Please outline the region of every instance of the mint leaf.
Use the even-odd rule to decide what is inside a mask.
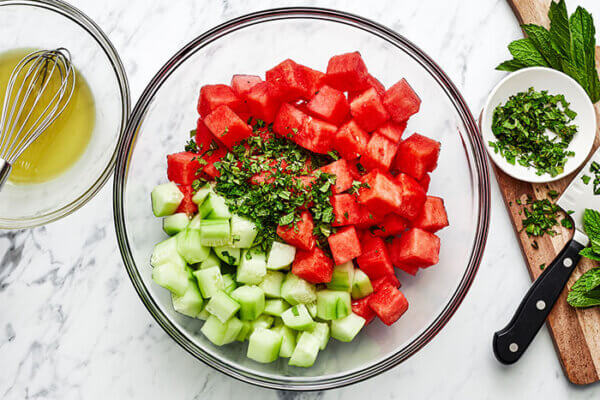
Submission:
[[[550,67],[540,52],[529,38],[521,39],[511,42],[508,46],[509,51],[513,55],[514,59],[519,61],[528,66],[543,66]]]
[[[582,275],[571,288],[566,301],[573,307],[588,307],[600,305],[600,268],[593,268]]]
[[[600,306],[600,289],[597,289],[586,293],[585,292],[573,291],[569,292],[567,299],[568,304],[574,307],[583,308],[595,306]]]
[[[544,58],[551,68],[557,69],[561,69],[561,61],[560,56],[552,46],[550,32],[544,27],[532,24],[524,24],[522,28],[530,40]]]
[[[569,19],[569,27],[571,34],[570,49],[571,59],[582,73],[582,79],[580,82],[586,91],[589,91],[590,83],[595,72],[595,30],[593,20],[590,14],[579,6]]]
[[[495,68],[497,69],[495,70],[512,72],[527,67],[527,65],[522,62],[518,60],[512,59],[513,60],[508,60],[500,64]]]
[[[583,224],[584,230],[591,242],[592,241],[600,241],[600,212],[590,209],[585,209],[583,217]]]
[[[590,247],[588,247],[583,249],[582,249],[579,254],[582,256],[595,261],[600,261],[600,255],[595,253]]]
[[[562,57],[567,58],[570,56],[570,35],[568,15],[565,0],[561,0],[558,2],[551,2],[548,15],[550,19],[550,33],[552,46]]]

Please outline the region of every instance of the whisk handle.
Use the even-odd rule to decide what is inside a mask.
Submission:
[[[0,191],[3,186],[7,180],[12,168],[11,164],[4,160],[0,158]]]

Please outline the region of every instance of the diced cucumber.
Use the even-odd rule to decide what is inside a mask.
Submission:
[[[217,317],[220,321],[224,323],[234,315],[240,309],[240,305],[227,294],[224,291],[220,290],[212,296],[208,303],[206,308],[208,312]]]
[[[281,295],[286,301],[292,305],[301,304],[305,304],[313,302],[317,299],[316,289],[315,286],[300,278],[290,272],[286,276],[281,289]]]
[[[226,263],[230,265],[239,265],[241,256],[241,250],[238,248],[234,248],[230,246],[220,246],[218,247],[214,247],[213,249],[218,258],[219,258]]]
[[[247,353],[247,357],[261,363],[267,363],[275,361],[278,358],[283,338],[281,333],[272,330],[261,328],[259,328],[254,330],[250,336]]]
[[[279,355],[280,357],[289,358],[292,354],[296,345],[297,331],[294,330],[284,325],[280,325],[273,328],[273,330],[280,332],[282,336],[282,342]]]
[[[231,214],[224,198],[220,196],[213,192],[210,192],[204,200],[202,204],[199,208],[199,213],[202,219],[227,219],[231,218]]]
[[[312,318],[315,319],[317,316],[317,306],[316,299],[314,302],[306,304],[307,309]]]
[[[237,338],[243,326],[242,322],[238,319],[234,317],[230,318],[227,322],[223,323],[215,315],[210,315],[201,329],[201,332],[214,344],[220,346],[233,342]]]
[[[293,329],[303,331],[312,330],[315,325],[315,321],[311,317],[305,305],[303,304],[299,304],[290,308],[281,314],[281,317],[285,325]]]
[[[222,276],[224,284],[224,292],[228,294],[229,294],[238,287],[232,275],[230,274],[224,274]]]
[[[281,314],[291,306],[285,301],[281,299],[268,299],[265,303],[265,308],[264,313],[270,315],[281,317]]]
[[[278,271],[267,270],[264,278],[258,287],[261,287],[265,293],[266,297],[271,298],[281,298],[281,287],[286,274]]]
[[[224,290],[224,284],[220,270],[217,266],[205,269],[201,269],[193,272],[193,274],[196,278],[199,287],[203,297],[207,299],[211,298],[214,295],[220,290]]]
[[[156,217],[164,217],[173,214],[179,206],[184,196],[175,183],[171,182],[159,185],[154,188],[151,193],[152,208],[153,212]]]
[[[206,309],[206,302],[204,306],[196,318],[206,321],[210,316],[211,315]]]
[[[316,322],[314,328],[310,331],[303,332],[300,334],[312,334],[319,340],[320,346],[319,345],[320,350],[324,350],[328,343],[330,335],[330,329],[328,324],[323,322]]]
[[[204,302],[196,282],[194,278],[188,277],[188,285],[183,295],[172,294],[172,303],[175,310],[180,313],[193,318],[196,318],[202,311]]]
[[[267,268],[269,269],[276,270],[285,269],[290,266],[293,261],[295,257],[296,252],[296,248],[290,245],[276,241],[274,241],[269,252],[267,263]]]
[[[352,288],[353,279],[354,273],[354,266],[351,260],[341,265],[335,266],[333,272],[331,281],[327,285],[328,289],[346,291],[350,292]]]
[[[199,269],[205,269],[213,267],[220,267],[221,265],[221,261],[214,252],[210,252],[209,256],[200,264]]]
[[[152,278],[154,282],[179,296],[184,296],[188,286],[189,273],[185,269],[173,264],[161,264],[154,267],[152,271]]]
[[[192,198],[192,201],[199,206],[203,203],[207,196],[212,192],[212,188],[209,184],[205,184],[205,185],[199,188],[196,192]]]
[[[163,228],[164,232],[170,236],[174,235],[184,230],[190,223],[190,219],[186,213],[177,213],[172,215],[168,216],[163,219]]]
[[[351,313],[351,303],[350,294],[347,292],[327,290],[322,290],[317,293],[317,317],[324,320],[333,320],[345,317]]]
[[[264,292],[258,286],[242,286],[235,289],[230,296],[240,304],[240,312],[239,310],[240,319],[245,320],[254,320],[264,311],[265,305],[265,299]]]
[[[351,313],[343,318],[338,319],[331,321],[331,336],[336,339],[343,342],[351,342],[354,338],[363,327],[365,323],[365,319],[353,313]]]
[[[254,250],[245,250],[242,252],[240,264],[237,270],[236,278],[237,282],[252,285],[261,283],[266,275],[266,258],[265,254]]]
[[[186,229],[176,235],[177,241],[177,250],[181,256],[185,259],[187,263],[192,264],[198,263],[204,261],[210,255],[210,248],[201,245],[200,240],[200,231],[195,229]]]
[[[236,248],[248,248],[252,247],[252,245],[258,233],[256,226],[253,222],[247,219],[234,214],[231,217],[231,228],[232,246]]]
[[[230,227],[229,220],[225,219],[213,219],[211,220],[202,220],[200,224],[200,241],[202,245],[211,247],[228,245],[230,242]]]
[[[270,328],[273,324],[274,320],[274,317],[265,314],[261,314],[259,317],[252,321],[251,322],[251,326],[253,330],[255,329],[262,328],[266,329]]]
[[[200,229],[202,221],[201,220],[200,214],[196,214],[191,220],[189,223],[189,225],[187,227],[190,229]]]
[[[300,335],[296,345],[289,361],[289,365],[303,367],[309,367],[313,365],[319,352],[320,344],[319,339],[314,335],[309,333]]]
[[[184,269],[186,265],[186,262],[177,250],[177,240],[174,236],[155,245],[151,256],[150,263],[153,267],[156,267],[163,264],[171,264],[177,266],[181,269]]]
[[[236,338],[236,342],[237,341],[243,342],[248,339],[249,336],[252,332],[252,325],[251,321],[241,321],[243,325],[241,330]]]
[[[367,296],[373,292],[373,288],[369,278],[363,271],[355,268],[351,294],[353,299],[358,299],[363,298]]]

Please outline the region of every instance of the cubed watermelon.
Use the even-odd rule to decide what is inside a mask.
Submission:
[[[319,90],[317,94],[308,102],[307,107],[310,114],[316,117],[333,124],[338,125],[345,121],[349,113],[349,106],[346,97],[343,92],[337,90],[324,84]]]
[[[350,108],[353,119],[367,132],[372,132],[387,121],[390,117],[386,109],[383,105],[382,99],[374,88],[369,88],[350,102]]]
[[[290,59],[287,59],[266,72],[266,80],[277,86],[281,94],[282,100],[292,102],[300,99],[308,99],[312,96],[305,71],[299,64]]]
[[[334,56],[329,60],[325,80],[331,86],[342,91],[357,91],[367,89],[369,85],[367,68],[359,52],[353,52]]]
[[[223,105],[227,106],[235,112],[245,112],[247,109],[244,103],[233,91],[231,87],[223,84],[216,84],[214,85],[206,85],[201,88],[198,104],[198,111],[201,117],[205,117],[219,107]]]
[[[388,275],[394,275],[394,269],[385,243],[382,238],[374,236],[367,232],[361,237],[361,255],[356,258],[360,269],[368,275],[371,280],[373,280]]]
[[[438,263],[439,259],[440,243],[440,239],[433,233],[417,228],[412,228],[403,234],[398,241],[392,241],[391,248],[395,265],[402,265],[425,268]]]
[[[248,124],[244,121],[227,106],[224,105],[219,107],[205,117],[204,121],[209,130],[224,144],[231,149],[232,147],[248,137],[252,134],[252,130]]]
[[[419,111],[421,101],[406,80],[402,79],[387,90],[383,98],[383,103],[393,120],[398,123],[401,123],[408,120],[411,116]]]
[[[419,134],[415,133],[405,140],[401,142],[393,165],[394,168],[411,176],[417,180],[421,180],[427,172],[432,172],[437,166],[438,159],[441,146],[439,142]]]
[[[201,157],[204,161],[203,163],[202,172],[209,177],[213,179],[221,175],[216,168],[215,163],[220,161],[227,153],[227,149],[222,145],[214,141],[210,147],[201,153]]]
[[[398,149],[399,145],[398,143],[393,141],[376,131],[371,137],[368,143],[364,153],[361,158],[361,162],[365,168],[369,170],[378,169],[382,171],[387,171],[390,167]]]
[[[262,120],[268,123],[273,122],[282,103],[281,94],[276,86],[269,82],[260,82],[252,87],[247,94],[245,98],[246,102],[251,113],[254,118]]]
[[[333,261],[320,248],[315,246],[312,250],[297,250],[292,266],[292,273],[297,276],[313,284],[320,283],[327,283],[331,281],[333,270]]]
[[[382,83],[370,74],[368,74],[367,81],[370,87],[374,88],[382,99],[385,94],[386,89]],[[355,98],[361,94],[362,94],[364,90],[360,90],[358,91],[349,91],[348,94],[348,101],[350,102]]]
[[[306,211],[301,213],[299,221],[288,225],[283,226],[279,225],[277,229],[277,234],[287,243],[300,249],[307,250],[312,250],[315,245],[315,237],[313,233],[314,225],[312,215]]]
[[[331,197],[331,202],[333,209],[334,217],[333,226],[353,225],[361,222],[363,213],[368,212],[365,206],[359,204],[355,196],[351,194],[338,194]]]
[[[387,325],[391,325],[399,319],[408,309],[408,302],[403,294],[396,288],[392,285],[387,284],[383,286],[376,292],[369,296],[368,304],[378,317]]]
[[[303,144],[299,143],[303,147],[316,153],[325,154],[331,151],[333,142],[335,139],[338,128],[332,124],[315,118],[309,117],[305,123],[305,129],[306,135],[309,140],[308,143]]]
[[[358,199],[359,203],[364,204],[372,212],[380,215],[384,215],[397,209],[400,205],[400,199],[398,191],[398,186],[382,173],[378,170],[374,170],[361,178],[361,182],[367,186],[360,189]]]
[[[198,211],[198,207],[192,200],[193,194],[193,190],[191,185],[181,185],[177,186],[184,196],[180,204],[175,213],[185,213],[189,215],[193,215]]]
[[[357,315],[360,316],[366,320],[365,325],[370,323],[375,317],[375,314],[368,304],[369,299],[372,294],[357,300],[353,300],[351,304],[352,312]]]
[[[419,184],[422,186],[426,193],[427,192],[428,192],[431,180],[431,178],[429,174],[425,174],[422,179],[418,180]]]
[[[432,232],[436,232],[449,225],[446,211],[443,199],[435,196],[428,196],[419,215],[413,221],[413,226],[419,228]]]
[[[289,103],[284,103],[277,114],[273,126],[273,131],[280,135],[293,141],[304,148],[312,148],[312,137],[310,137],[306,129],[307,127],[308,116],[303,112]]]
[[[351,167],[347,161],[342,158],[320,168],[320,171],[326,173],[335,175],[336,177],[335,185],[332,188],[333,194],[341,193],[351,188],[354,178]]]
[[[325,73],[308,67],[303,65],[299,65],[300,70],[303,72],[306,81],[308,92],[307,100],[313,97],[324,84],[325,77]]]
[[[379,291],[383,286],[388,285],[392,285],[392,286],[397,288],[401,287],[400,281],[399,281],[395,275],[396,274],[392,274],[390,275],[382,276],[382,277],[372,280],[371,282],[374,293],[375,292]]]
[[[355,224],[357,228],[366,229],[381,223],[385,217],[385,214],[378,214],[369,210],[368,208],[363,206],[361,213],[359,217],[359,221]]]
[[[420,214],[426,199],[426,194],[421,185],[415,180],[406,174],[400,173],[395,178],[395,182],[398,188],[399,198],[400,203],[398,208],[394,212],[407,219],[412,221]]]
[[[195,141],[199,149],[199,152],[202,153],[208,150],[213,146],[214,146],[213,141],[218,144],[218,140],[210,131],[206,126],[202,118],[198,118],[195,139]]]
[[[395,143],[399,142],[406,128],[407,123],[402,123],[398,124],[391,121],[389,121],[377,128],[376,132],[386,137]]]
[[[339,230],[328,237],[328,242],[336,265],[340,265],[357,257],[361,254],[361,245],[356,230],[354,226],[349,226]]]
[[[251,88],[263,81],[260,77],[256,75],[241,75],[233,75],[232,79],[231,84],[232,89],[237,96],[241,99],[245,99]]]
[[[403,232],[408,228],[409,224],[407,220],[395,213],[391,213],[384,216],[383,220],[376,225],[372,226],[369,230],[375,235],[381,237],[387,237],[397,235]]]
[[[200,167],[200,164],[198,160],[199,156],[198,154],[190,152],[181,152],[168,155],[167,158],[167,175],[169,180],[181,185],[191,185],[193,181],[197,178],[197,172]]]
[[[346,160],[352,160],[358,158],[365,150],[370,136],[354,121],[350,120],[339,128],[335,136],[334,145],[335,150]]]

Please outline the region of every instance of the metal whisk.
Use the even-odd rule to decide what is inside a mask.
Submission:
[[[71,62],[71,56],[68,50],[63,48],[52,50],[44,50],[32,52],[21,60],[16,66],[12,72],[7,86],[0,118],[0,190],[6,181],[14,163],[27,147],[31,145],[62,113],[71,99],[75,86],[75,72]],[[48,103],[44,102],[40,103],[43,95],[49,99]],[[54,80],[61,84],[53,84]]]

